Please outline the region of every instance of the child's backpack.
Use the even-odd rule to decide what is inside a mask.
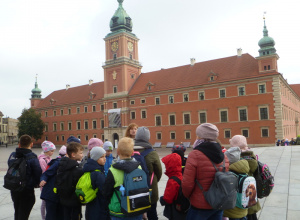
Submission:
[[[18,158],[15,159],[9,166],[6,174],[4,177],[4,183],[3,187],[12,191],[20,192],[23,191],[26,185],[26,177],[27,161],[34,158],[37,158],[36,155],[32,155],[27,157],[26,156]]]
[[[170,177],[170,179],[172,179],[178,183],[180,187],[178,191],[177,199],[175,200],[173,204],[174,204],[177,211],[183,213],[187,213],[190,207],[190,203],[189,199],[184,196],[182,192],[181,181],[178,177],[174,176]]]
[[[142,170],[144,170],[147,176],[147,182],[149,187],[150,185],[150,177],[148,168],[145,160],[145,156],[149,154],[150,152],[155,151],[151,148],[149,149],[147,149],[142,152],[134,151],[133,155],[132,157],[139,162],[140,162],[140,164],[142,168]]]
[[[148,186],[146,172],[138,168],[129,173],[124,173],[124,180],[123,184],[124,188],[123,192],[117,191],[116,190],[116,194],[121,205],[121,209],[122,213],[126,216],[135,216],[147,212],[152,207],[150,202],[151,198],[151,190]]]
[[[254,206],[256,203],[257,205],[257,194],[256,183],[255,178],[246,174],[238,174],[238,191],[237,196],[236,205],[238,208],[245,209]]]
[[[223,171],[219,171],[213,162],[211,161],[216,171],[214,179],[208,191],[204,191],[203,188],[196,178],[196,180],[195,181],[200,189],[203,191],[204,196],[206,200],[210,205],[213,209],[221,210],[230,209],[234,208],[236,205],[237,196],[238,184],[238,179],[236,175],[234,173],[225,171],[225,158],[223,162],[223,163],[224,164],[219,167],[223,167]]]
[[[257,184],[257,197],[260,198],[268,197],[274,187],[274,177],[273,177],[267,164],[264,164],[259,161],[258,162],[258,166],[257,170],[253,174]]]
[[[75,192],[80,202],[85,205],[86,204],[92,201],[96,198],[98,190],[98,188],[94,189],[93,189],[91,181],[91,172],[85,172],[80,178],[78,182],[77,183]],[[95,170],[95,172],[100,172],[100,170]]]

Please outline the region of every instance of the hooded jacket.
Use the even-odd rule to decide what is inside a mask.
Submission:
[[[160,181],[162,174],[162,169],[160,160],[158,155],[156,151],[153,151],[151,152],[145,156],[145,160],[147,167],[149,171],[149,176],[151,177],[153,172],[154,172],[154,176],[153,181],[151,187],[152,189],[151,204],[153,204],[157,203],[158,199],[158,182]],[[144,150],[152,148],[152,145],[148,142],[144,140],[142,140],[136,139],[135,142],[134,151],[136,151],[143,152]]]
[[[48,164],[51,160],[51,157],[47,156],[43,153],[42,154],[38,156],[38,159],[43,173],[45,172]]]
[[[17,158],[26,157],[24,158],[35,157],[26,161],[27,166],[26,171],[26,184],[25,189],[29,190],[33,190],[36,187],[38,187],[40,181],[40,177],[42,173],[42,171],[36,154],[31,151],[30,149],[24,148],[16,148],[16,151],[11,153],[11,154],[8,160],[8,166],[14,162]]]
[[[79,166],[78,162],[67,157],[62,157],[59,163],[58,170],[57,174],[62,173],[72,178],[72,185],[68,186],[69,188],[70,186],[70,192],[72,189],[72,193],[66,196],[63,196],[59,194],[60,199],[60,203],[65,206],[72,207],[80,206],[81,204],[78,199],[75,193],[75,189],[78,181],[81,176],[82,176],[83,172],[81,168]]]
[[[110,219],[109,214],[108,206],[108,202],[104,199],[103,194],[103,189],[105,181],[104,167],[100,165],[94,160],[89,158],[83,168],[83,172],[91,172],[91,182],[93,189],[94,189],[98,188],[97,197],[91,202],[86,205],[86,207],[85,218],[89,220],[96,220],[101,219],[105,220],[106,219]],[[100,172],[98,171],[94,171],[96,170],[100,170]]]
[[[234,163],[229,166],[229,170],[237,174],[248,174],[250,170],[250,168],[248,162],[245,160],[240,160]],[[236,207],[235,207],[232,209],[224,210],[224,212],[223,216],[236,219],[239,219],[244,217],[247,216],[248,210],[249,209],[243,209]]]
[[[207,191],[212,183],[213,182],[216,171],[212,163],[212,160],[218,168],[223,164],[223,160],[225,160],[226,171],[228,171],[229,166],[229,162],[226,156],[224,157],[221,146],[217,143],[211,142],[204,142],[197,146],[189,155],[186,164],[182,182],[182,190],[185,197],[189,198],[192,206],[198,209],[212,209],[205,199],[202,190],[196,185],[195,180],[197,179],[202,186],[205,191]]]

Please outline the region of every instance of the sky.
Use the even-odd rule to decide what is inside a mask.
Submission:
[[[118,6],[117,0],[0,0],[0,109],[5,117],[18,118],[24,108],[29,108],[31,93],[37,76],[38,85],[42,92],[42,98],[48,96],[51,92],[65,88],[67,83],[72,87],[88,84],[90,78],[96,82],[103,81],[103,70],[102,66],[105,61],[105,43],[103,39],[110,32],[109,23]],[[195,58],[199,62],[237,55],[237,48],[242,48],[243,53],[248,53],[254,57],[258,56],[258,41],[263,37],[263,16],[265,11],[266,23],[269,34],[276,42],[275,47],[279,56],[278,65],[279,71],[290,84],[300,84],[300,63],[299,59],[300,43],[300,15],[298,11],[300,4],[297,0],[214,0],[210,1],[190,0],[124,0],[123,6],[133,22],[133,32],[139,39],[139,61],[143,64],[142,73],[190,64],[190,58]]]

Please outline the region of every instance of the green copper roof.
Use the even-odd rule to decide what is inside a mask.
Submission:
[[[110,30],[113,32],[123,30],[130,32],[132,31],[132,21],[131,19],[124,9],[122,4],[124,0],[118,0],[119,4],[119,6],[115,13],[111,19],[110,24]]]
[[[260,56],[264,56],[272,54],[276,54],[276,50],[274,46],[275,46],[275,42],[273,38],[268,36],[268,31],[265,22],[265,17],[264,19],[264,23],[263,36],[258,43],[259,47],[260,47],[259,52]]]
[[[31,90],[32,94],[31,95],[32,98],[41,98],[41,91],[38,87],[37,81],[37,77],[36,76],[35,88]]]

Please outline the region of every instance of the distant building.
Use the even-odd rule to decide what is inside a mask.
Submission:
[[[196,138],[195,129],[201,123],[209,122],[215,124],[220,130],[219,140],[225,145],[229,144],[229,140],[233,135],[240,134],[246,136],[250,146],[260,146],[273,145],[277,139],[292,138],[299,134],[300,90],[300,85],[289,85],[278,70],[277,62],[279,58],[275,48],[275,41],[269,36],[265,22],[263,29],[263,37],[259,41],[259,54],[256,58],[248,54],[243,54],[240,48],[234,56],[197,63],[195,59],[191,59],[191,63],[187,65],[140,74],[142,67],[138,55],[138,37],[132,33],[132,20],[122,6],[122,0],[118,0],[119,6],[110,22],[110,33],[104,38],[106,47],[106,60],[103,66],[104,72],[104,81],[95,83],[91,80],[85,85],[74,87],[67,85],[65,89],[54,91],[42,100],[37,81],[32,91],[31,106],[42,114],[42,119],[46,124],[43,140],[48,139],[59,145],[65,144],[67,137],[73,135],[81,139],[83,144],[87,144],[90,138],[95,137],[112,141],[117,140],[124,136],[126,127],[131,123],[136,123],[140,126],[147,126],[151,132],[150,143],[160,142],[165,145],[169,142],[188,142],[192,144]]]
[[[7,117],[8,118],[3,118],[3,123],[7,125],[7,142],[10,144],[14,144],[12,143],[18,142],[18,128],[17,123],[18,125],[18,120],[16,119],[11,118]]]
[[[2,112],[0,110],[0,145],[2,144],[6,144],[8,140],[7,135],[7,124],[2,121],[4,120],[3,117],[4,116]]]

